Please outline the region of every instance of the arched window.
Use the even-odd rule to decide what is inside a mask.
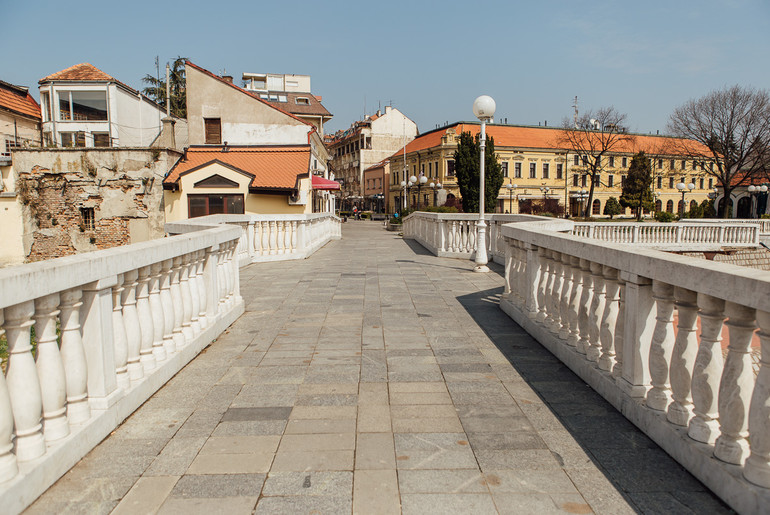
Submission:
[[[592,205],[592,215],[599,215],[601,212],[600,207],[601,209],[601,204],[599,199],[594,199]]]
[[[750,218],[751,216],[752,198],[749,196],[744,196],[738,199],[737,210],[737,218]]]
[[[679,200],[677,204],[677,213],[682,213],[684,208],[684,204],[682,200]]]
[[[673,200],[668,200],[666,206],[666,211],[670,213],[673,213],[673,206],[674,208]]]
[[[662,201],[659,199],[655,201],[655,210],[656,212],[660,212],[662,209]]]

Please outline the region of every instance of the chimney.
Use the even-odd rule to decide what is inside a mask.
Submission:
[[[392,106],[385,106],[385,114],[387,114],[392,110]]]
[[[167,148],[176,149],[175,132],[175,120],[170,117],[165,117],[161,120],[163,125],[162,130],[160,134],[159,141],[159,146],[162,148]]]
[[[229,75],[224,75],[223,74],[222,79],[229,83],[233,84],[233,76]]]

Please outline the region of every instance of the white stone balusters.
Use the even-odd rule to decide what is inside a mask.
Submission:
[[[582,271],[580,267],[580,259],[574,256],[570,256],[570,267],[572,271],[572,286],[569,297],[568,311],[569,331],[567,339],[567,344],[573,347],[576,347],[580,338],[579,333],[579,311],[580,301],[582,294]]]
[[[168,357],[178,349],[174,338],[175,316],[173,297],[171,291],[171,282],[173,263],[173,259],[167,259],[162,262],[162,268],[160,286],[160,297],[163,313],[163,346]]]
[[[224,266],[224,261],[225,243],[220,243],[216,251],[217,277],[217,297],[218,313],[224,313],[226,310],[226,290],[227,290]]]
[[[291,221],[291,253],[297,253],[298,249],[298,221]]]
[[[180,284],[181,268],[181,257],[175,257],[172,261],[173,265],[171,271],[170,291],[173,308],[173,326],[172,337],[174,341],[175,348],[178,350],[186,345],[186,339],[182,329],[184,312],[181,288]]]
[[[80,313],[82,294],[80,288],[63,291],[61,295],[60,317],[61,325],[61,344],[60,351],[65,373],[66,386],[67,417],[70,424],[79,424],[88,420],[91,415],[87,392],[88,372],[85,350],[83,345],[80,321]]]
[[[143,372],[140,360],[141,339],[142,339],[141,331],[136,303],[135,290],[137,284],[138,272],[136,269],[125,272],[122,296],[124,327],[125,327],[127,347],[127,367],[129,378],[133,381],[137,381],[143,377]]]
[[[528,319],[536,319],[539,312],[538,299],[539,289],[539,285],[542,280],[542,276],[543,272],[542,267],[543,265],[538,246],[529,244],[525,244],[526,260],[526,266],[523,281],[524,290],[522,292],[525,302]]]
[[[656,307],[656,322],[650,346],[649,363],[651,381],[652,387],[647,394],[646,404],[649,408],[659,411],[665,411],[671,398],[671,391],[669,381],[669,367],[675,338],[673,328],[674,286],[654,279],[652,287],[653,297]]]
[[[692,416],[692,397],[691,392],[692,374],[697,353],[698,345],[696,330],[698,309],[697,302],[697,294],[692,291],[677,287],[674,291],[675,303],[678,315],[677,333],[671,358],[670,377],[672,400],[668,407],[667,418],[670,423],[686,427]]]
[[[179,258],[180,262],[179,273],[179,284],[182,308],[182,333],[187,343],[191,342],[194,338],[194,332],[192,328],[192,299],[189,281],[189,263],[190,257],[188,253]]]
[[[625,294],[623,330],[622,371],[620,378],[616,380],[618,385],[625,393],[631,397],[640,399],[645,397],[650,384],[649,367],[649,351],[655,324],[655,309],[650,279],[621,270],[621,278],[624,284],[622,294]]]
[[[561,290],[563,286],[563,270],[560,253],[552,251],[551,256],[553,271],[552,276],[549,281],[549,292],[550,298],[549,307],[549,311],[546,323],[550,332],[558,334],[561,326],[560,308],[561,296]]]
[[[191,303],[191,327],[195,336],[199,336],[202,330],[199,319],[200,307],[200,299],[198,289],[197,273],[198,267],[198,251],[188,254],[187,259],[188,281],[188,286],[190,291]]]
[[[46,442],[56,441],[69,435],[69,427],[66,415],[66,383],[64,367],[58,344],[57,329],[57,317],[59,313],[59,293],[54,293],[35,300],[35,330],[37,342],[36,355],[36,364],[42,397],[43,415],[43,432]]]
[[[33,324],[34,302],[29,301],[4,309],[5,325],[8,348],[8,359],[6,373],[6,382],[12,408],[15,427],[15,435],[16,457],[19,462],[32,460],[44,454],[46,449],[45,442],[42,432],[42,396],[35,363],[30,342],[30,328]]]
[[[604,312],[605,298],[604,287],[603,266],[599,263],[591,261],[590,265],[592,285],[592,301],[588,312],[590,320],[589,327],[589,346],[586,347],[586,358],[591,361],[597,361],[601,355],[601,343],[600,336],[602,316]]]
[[[617,322],[620,306],[620,286],[618,280],[618,270],[604,265],[603,270],[603,275],[605,287],[605,303],[601,321],[600,331],[601,355],[598,361],[599,369],[611,372],[614,368],[616,357],[616,352],[615,337],[617,326]]]
[[[576,346],[577,353],[586,354],[590,345],[590,339],[591,321],[589,317],[589,312],[592,300],[593,288],[591,270],[591,263],[587,260],[580,258],[581,278],[581,284],[582,284],[578,315],[579,339]]]
[[[129,389],[130,383],[127,366],[128,356],[128,345],[122,307],[123,275],[119,274],[117,277],[117,283],[112,289],[112,321],[113,335],[114,355],[116,371],[117,386],[125,390]]]
[[[504,272],[504,286],[503,297],[511,299],[513,296],[511,293],[513,289],[512,285],[515,275],[514,267],[515,251],[514,242],[511,241],[505,248],[505,254],[504,263],[505,267]]]
[[[770,311],[756,311],[756,317],[760,330],[758,334],[760,339],[761,351],[760,366],[751,399],[749,417],[749,428],[751,453],[745,464],[743,474],[748,481],[765,488],[770,488],[770,426],[768,422],[770,418]]]
[[[719,389],[719,408],[720,434],[715,443],[714,456],[728,463],[742,465],[748,455],[749,447],[747,439],[748,433],[748,415],[754,380],[750,351],[751,342],[755,328],[755,310],[732,302],[726,302],[725,313],[729,318],[726,324],[729,331],[728,355],[725,361]]]
[[[552,262],[550,258],[550,250],[545,248],[540,248],[538,254],[540,261],[541,274],[537,286],[537,301],[538,309],[536,321],[542,324],[547,324],[548,309],[547,304],[550,299],[548,293],[548,286],[552,277]]]
[[[569,314],[571,295],[574,288],[574,281],[573,268],[570,263],[571,259],[567,254],[561,254],[563,284],[561,289],[559,306],[560,318],[560,326],[558,336],[560,340],[567,341],[569,334]]]
[[[18,472],[16,457],[13,453],[13,414],[8,390],[4,374],[0,371],[0,484],[15,477]],[[4,332],[3,325],[4,321],[3,310],[0,308],[0,336],[3,336]]]
[[[447,224],[447,249],[452,252],[456,252],[456,237],[455,239],[456,232],[456,221],[452,221]]]
[[[272,255],[278,254],[277,243],[277,223],[274,219],[269,222],[269,249],[270,249],[269,253]]]
[[[207,294],[205,276],[206,252],[205,250],[198,250],[197,253],[196,269],[197,268],[196,278],[197,288],[199,299],[199,310],[198,321],[202,330],[207,328],[209,324],[207,313]]]
[[[155,359],[156,364],[166,359],[166,350],[163,345],[164,327],[164,314],[160,286],[161,284],[162,264],[159,262],[151,265],[150,269],[149,292],[148,300],[152,321],[153,330],[152,337],[152,353]]]
[[[231,309],[235,304],[235,272],[233,256],[233,242],[228,242],[226,246],[225,274],[226,278],[227,290],[226,304],[228,309]]]
[[[276,223],[276,228],[277,230],[276,235],[277,253],[280,255],[285,253],[285,222],[279,219]]]
[[[626,315],[625,300],[625,284],[621,277],[619,270],[617,279],[618,285],[618,295],[619,299],[618,306],[618,311],[614,334],[615,362],[612,370],[612,374],[617,383],[622,378],[623,368],[623,359]]]
[[[723,360],[721,348],[721,334],[724,317],[724,301],[698,292],[697,302],[700,309],[701,329],[700,342],[694,365],[692,385],[693,409],[694,416],[690,421],[687,434],[694,440],[705,443],[714,443],[719,432],[718,417],[718,395],[720,378],[723,366]]]
[[[154,330],[152,314],[149,301],[149,288],[151,269],[150,265],[138,269],[138,280],[136,290],[136,306],[139,323],[141,337],[140,346],[140,362],[145,373],[153,370],[157,367],[156,359],[153,353]]]
[[[270,248],[270,221],[260,221],[261,227],[261,248],[260,255],[268,255],[271,253]]]

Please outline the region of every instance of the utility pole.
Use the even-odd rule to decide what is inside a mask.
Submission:
[[[574,102],[572,107],[574,108],[574,128],[577,129],[578,127],[578,98],[576,95],[574,98]]]
[[[170,68],[168,62],[166,65],[166,111],[167,117],[170,117],[171,100],[170,93]]]

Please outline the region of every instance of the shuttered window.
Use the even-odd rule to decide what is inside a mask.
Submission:
[[[204,118],[205,136],[205,144],[221,144],[222,141],[221,136],[221,118]]]

